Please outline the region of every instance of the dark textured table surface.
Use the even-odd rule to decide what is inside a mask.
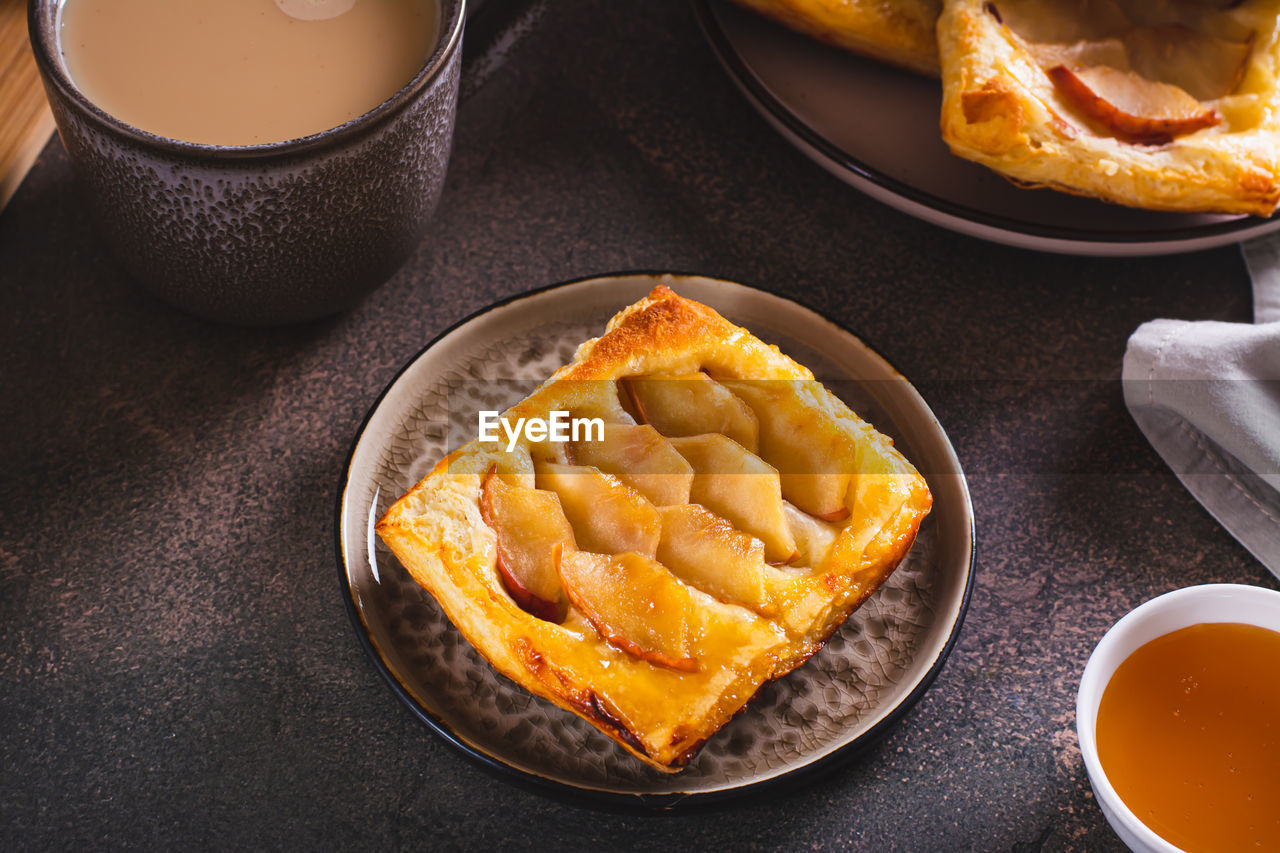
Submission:
[[[158,303],[125,278],[92,232],[60,143],[52,141],[0,220],[0,467],[0,849],[500,849],[1105,849],[1118,847],[1090,793],[1074,734],[1074,691],[1088,652],[1116,617],[1155,594],[1204,581],[1276,584],[1182,489],[1128,418],[1117,379],[1126,338],[1144,320],[1161,317],[1250,320],[1250,285],[1235,247],[1176,257],[1110,260],[1050,256],[978,242],[904,216],[840,183],[785,144],[740,96],[708,50],[687,4],[569,0],[515,7],[503,37],[469,49],[450,176],[432,233],[405,268],[352,312],[300,328],[244,329],[205,324]],[[335,568],[333,508],[348,449],[365,413],[396,370],[438,332],[495,300],[559,280],[625,269],[683,270],[737,280],[785,294],[855,330],[923,389],[968,471],[977,521],[976,588],[959,643],[931,690],[878,744],[830,776],[763,799],[674,815],[605,812],[552,800],[497,778],[445,744],[396,700],[362,650],[346,614]]]

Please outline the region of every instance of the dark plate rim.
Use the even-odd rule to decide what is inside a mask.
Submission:
[[[387,382],[365,414],[350,445],[339,480],[334,518],[334,543],[339,586],[347,615],[360,643],[386,684],[407,709],[455,750],[503,780],[562,801],[613,811],[650,813],[711,807],[795,788],[836,771],[879,741],[920,699],[937,678],[959,638],[972,595],[975,573],[976,535],[972,505],[965,476],[956,461],[965,500],[969,507],[967,536],[969,551],[961,598],[954,623],[943,647],[913,690],[876,723],[853,741],[803,766],[767,779],[708,792],[637,794],[604,791],[550,779],[516,768],[468,743],[422,705],[396,676],[374,644],[357,605],[350,585],[343,538],[343,508],[351,481],[351,466],[364,433],[390,391],[417,361],[451,333],[494,311],[557,290],[599,279],[638,276],[694,277],[723,281],[789,301],[864,342],[842,322],[834,321],[796,299],[765,288],[724,279],[709,274],[666,270],[636,269],[572,278],[505,297],[478,309],[442,330],[405,362]],[[877,349],[867,346],[897,373],[902,375]]]
[[[812,128],[769,91],[750,68],[722,28],[709,0],[691,0],[698,23],[716,55],[734,79],[773,119],[833,164],[895,196],[954,218],[1018,236],[1072,244],[1082,248],[1092,244],[1111,246],[1146,244],[1171,245],[1241,234],[1265,227],[1276,220],[1244,216],[1225,222],[1160,230],[1136,229],[1119,232],[1099,229],[1042,226],[950,201],[905,183],[848,154]]]

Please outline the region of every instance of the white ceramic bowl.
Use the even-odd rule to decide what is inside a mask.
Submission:
[[[1214,584],[1186,588],[1167,593],[1149,601],[1126,614],[1106,633],[1095,649],[1085,667],[1077,697],[1077,728],[1080,748],[1089,779],[1099,805],[1112,828],[1128,847],[1140,853],[1177,853],[1179,849],[1149,828],[1127,807],[1105,775],[1098,756],[1096,737],[1097,715],[1103,692],[1120,663],[1141,646],[1160,636],[1194,624],[1226,622],[1245,623],[1280,631],[1280,592],[1246,585]]]

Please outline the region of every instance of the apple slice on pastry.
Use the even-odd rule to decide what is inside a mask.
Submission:
[[[610,423],[603,425],[601,440],[585,440],[573,443],[569,455],[575,464],[595,467],[604,472],[613,475],[658,506],[688,503],[693,473],[688,464],[670,445],[665,437],[651,426]]]
[[[612,555],[567,550],[557,546],[554,556],[563,585],[573,603],[607,641],[640,659],[677,670],[696,671],[699,662],[692,656],[690,640],[693,612],[688,590],[663,565],[635,551]]]
[[[703,372],[667,376],[625,377],[620,382],[639,422],[651,425],[665,436],[678,437],[717,433],[732,439],[752,453],[757,452],[759,428],[755,414],[741,399]]]
[[[1179,24],[1134,27],[1124,35],[1123,40],[1130,67],[1147,79],[1177,86],[1193,98],[1202,101],[1212,101],[1229,95],[1242,81],[1253,46],[1254,35],[1251,31],[1243,40],[1226,39]]]
[[[781,483],[778,473],[774,468],[726,436],[708,434],[672,439],[671,443],[691,464],[695,473],[689,499],[728,520],[745,532],[761,541],[770,562],[787,563],[796,557],[797,549],[784,512]]]
[[[580,548],[599,553],[634,551],[651,556],[656,552],[661,533],[661,520],[656,509],[644,496],[615,477],[592,467],[566,465],[535,460],[537,487],[556,495]]]
[[[561,508],[559,497],[553,492],[509,485],[492,468],[483,481],[479,505],[485,523],[496,532],[497,544],[497,566],[504,585],[516,603],[527,612],[542,619],[559,623],[565,616],[567,601],[558,576],[553,551],[559,547],[576,548],[572,529]]]
[[[746,607],[765,617],[776,615],[778,608],[774,588],[784,585],[789,577],[766,563],[764,549],[759,540],[737,529],[733,525],[698,504],[661,508],[664,529],[656,557],[684,582],[725,602]]]
[[[1151,80],[1134,71],[1121,71],[1105,65],[1073,69],[1062,64],[1047,69],[1047,74],[1068,101],[1120,140],[1138,144],[1160,145],[1170,142],[1177,137],[1217,125],[1221,119],[1213,108],[1207,107],[1177,86]]]

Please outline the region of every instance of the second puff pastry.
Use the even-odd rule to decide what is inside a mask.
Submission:
[[[1203,0],[1092,0],[1076,3],[1059,0],[948,0],[937,27],[944,89],[942,135],[955,155],[983,164],[1020,184],[1048,187],[1125,205],[1155,210],[1272,215],[1280,201],[1280,32],[1277,25],[1280,1],[1246,0],[1228,8]],[[1082,79],[1110,98],[1106,86],[1119,85],[1118,104],[1138,104],[1138,121],[1103,98],[1094,99]],[[1190,104],[1183,117],[1153,124],[1148,118],[1169,105]]]
[[[738,4],[819,41],[877,60],[937,78],[939,71],[935,26],[943,0],[735,0]]]

